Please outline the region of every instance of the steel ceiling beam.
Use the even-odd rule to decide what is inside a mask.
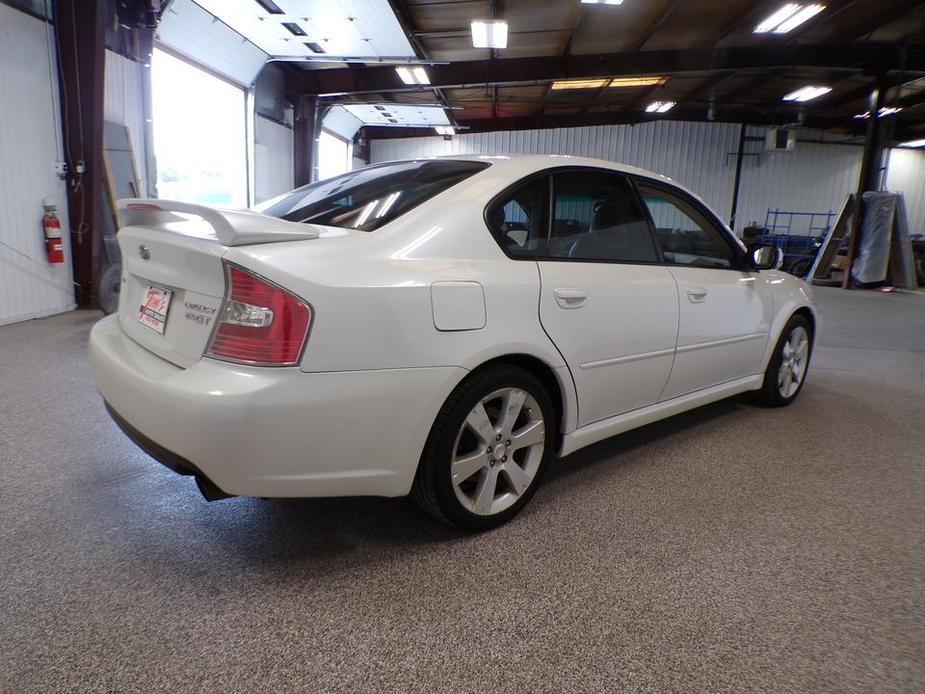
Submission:
[[[324,96],[471,87],[492,84],[536,83],[559,79],[662,74],[667,75],[688,73],[788,67],[865,70],[881,73],[904,68],[909,72],[925,72],[925,51],[921,45],[910,49],[905,57],[901,45],[885,42],[803,45],[767,45],[735,48],[666,50],[637,52],[631,51],[608,54],[530,57],[492,60],[461,61],[429,68],[430,85],[422,87],[403,84],[393,67],[371,66],[305,71],[302,77],[303,93]]]
[[[416,56],[420,59],[430,59],[428,52],[415,33],[415,24],[407,3],[403,0],[388,0],[389,4],[396,19],[411,44]],[[456,124],[450,112],[451,111],[448,100],[440,87],[435,85],[431,87],[438,101],[448,111],[447,118],[452,125]],[[400,82],[393,66],[387,68],[399,83]],[[345,68],[349,70],[358,68]]]
[[[637,51],[641,50],[675,10],[681,0],[668,0],[668,1],[634,42],[633,49]]]
[[[871,34],[883,27],[906,16],[911,12],[918,9],[925,3],[919,2],[911,2],[887,7],[873,18],[861,18],[844,34],[856,38],[860,38]]]
[[[636,124],[666,120],[704,121],[703,107],[679,106],[672,109],[669,117],[650,114],[638,110],[633,112],[622,110],[589,113],[581,116],[574,114],[555,114],[473,119],[462,121],[467,133],[540,129],[599,125]],[[734,109],[717,107],[714,121],[720,122],[762,125],[795,125],[798,121],[796,110],[758,109]],[[859,133],[863,132],[863,124],[847,123],[844,117],[817,116],[810,113],[806,115],[803,125],[822,129],[847,126],[855,128]],[[388,133],[381,129],[374,128],[367,131],[372,139],[380,137],[409,137],[432,134],[403,129]]]

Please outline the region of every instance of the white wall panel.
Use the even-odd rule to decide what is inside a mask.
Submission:
[[[146,126],[143,109],[143,84],[142,71],[146,69],[140,64],[111,51],[105,50],[104,110],[104,118],[109,121],[125,125],[128,127],[135,159],[136,168],[141,184],[139,190],[146,191],[146,162],[144,146],[144,132]]]
[[[294,184],[293,130],[290,128],[258,115],[255,120],[255,180],[256,202],[261,202],[292,189]]]
[[[626,125],[461,134],[448,141],[441,137],[371,140],[372,163],[397,159],[450,154],[523,154],[530,153],[586,156],[627,163],[667,175],[696,192],[724,218],[728,218],[734,178],[734,158],[725,156],[737,150],[739,126],[732,124],[714,124],[668,121],[661,121],[632,126]]]
[[[863,148],[858,146],[808,143],[799,138],[814,139],[818,133],[800,133],[795,151],[786,152],[766,152],[763,142],[749,142],[746,152],[759,153],[758,157],[748,156],[744,159],[736,228],[740,230],[752,222],[764,225],[769,207],[789,211],[817,212],[839,211],[848,193],[856,191]],[[749,128],[749,134],[764,137],[766,129]],[[794,222],[793,232],[798,232],[798,223]]]
[[[900,192],[904,193],[911,233],[925,233],[925,151],[909,149],[892,149],[889,154],[889,167],[886,182],[886,189],[895,192]]]
[[[0,96],[0,145],[0,161],[4,167],[0,179],[0,324],[72,309],[74,300],[66,202],[66,187],[54,172],[54,163],[63,158],[56,141],[55,124],[60,122],[57,100],[57,82],[49,76],[49,61],[46,44],[46,23],[0,3]],[[48,195],[57,201],[65,245],[65,263],[52,265],[46,262],[44,241],[40,221],[43,214],[42,199]]]
[[[372,162],[416,157],[474,153],[495,154],[545,153],[588,156],[640,166],[671,177],[703,197],[726,222],[731,211],[739,125],[661,121],[632,126],[622,125],[522,131],[461,134],[448,141],[440,137],[371,140]],[[766,153],[763,142],[749,141],[745,152],[759,154],[744,159],[736,227],[739,232],[752,221],[764,224],[768,207],[794,211],[838,212],[847,194],[857,189],[862,147],[805,142],[822,136],[817,132],[801,130],[796,151]],[[894,167],[898,170],[889,180],[892,188],[906,191],[913,228],[925,227],[925,176],[918,175],[924,154],[904,151]],[[749,128],[748,136],[764,137],[766,128]]]

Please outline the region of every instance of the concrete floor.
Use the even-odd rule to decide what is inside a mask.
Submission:
[[[769,411],[740,400],[723,402],[605,442],[560,462],[528,509],[510,525],[489,534],[466,537],[435,524],[406,500],[202,501],[191,480],[174,475],[145,458],[109,421],[91,383],[85,342],[96,313],[81,312],[0,328],[0,692],[366,691],[567,692],[659,691],[925,692],[925,296],[818,290],[825,328],[805,390],[792,408]]]

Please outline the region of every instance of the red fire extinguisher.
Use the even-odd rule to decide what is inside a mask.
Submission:
[[[47,259],[49,263],[64,263],[64,254],[60,223],[57,214],[56,204],[52,198],[44,198],[43,203],[45,213],[42,219],[42,225],[45,237]]]

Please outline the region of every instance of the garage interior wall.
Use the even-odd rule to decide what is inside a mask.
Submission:
[[[255,182],[255,202],[259,203],[288,191],[294,187],[294,167],[293,134],[292,128],[281,124],[258,114],[255,119],[255,146],[254,150]]]
[[[293,110],[286,94],[286,77],[284,72],[277,64],[267,63],[258,74],[254,84],[254,96],[253,103],[255,112],[254,133],[254,154],[255,204],[291,190],[294,184],[294,155]]]
[[[127,126],[135,159],[137,173],[140,181],[140,191],[148,191],[146,175],[147,160],[144,143],[144,138],[146,125],[143,108],[143,72],[146,68],[141,64],[112,51],[105,50],[104,115],[106,120]]]
[[[75,307],[65,183],[54,173],[55,162],[64,160],[56,127],[60,120],[53,40],[48,32],[52,55],[52,68],[50,72],[45,22],[0,3],[0,94],[5,95],[0,101],[0,159],[6,166],[0,181],[0,324],[61,312]],[[53,265],[47,263],[41,221],[43,214],[42,197],[53,197],[57,203],[65,251],[65,262]]]
[[[925,150],[895,148],[888,151],[888,167],[886,181],[887,190],[904,192],[911,233],[925,233]]]
[[[733,124],[660,121],[642,124],[460,134],[448,140],[438,136],[371,140],[371,162],[456,154],[569,154],[618,161],[666,174],[697,193],[727,221],[731,208],[740,125]],[[766,152],[763,142],[747,141],[746,153],[758,154],[744,159],[736,227],[738,232],[754,220],[763,225],[769,207],[793,211],[838,212],[847,193],[856,191],[862,152],[861,146],[799,142],[819,139],[822,134],[801,130],[795,152]],[[925,164],[925,153],[894,149],[886,187],[906,194],[911,232],[925,231],[925,176],[917,175]],[[748,127],[747,136],[763,138],[767,128]]]

